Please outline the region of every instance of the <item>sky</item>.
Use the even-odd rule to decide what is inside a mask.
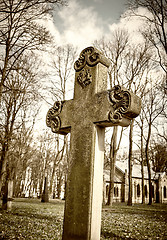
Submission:
[[[53,15],[53,19],[48,26],[53,34],[54,34],[56,43],[61,45],[64,44],[69,43],[80,48],[84,48],[87,47],[96,40],[110,33],[112,26],[119,23],[120,16],[126,9],[126,5],[127,0],[68,0],[68,6],[61,7],[56,9]]]

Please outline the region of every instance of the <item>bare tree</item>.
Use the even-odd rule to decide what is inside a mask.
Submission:
[[[167,1],[165,0],[153,0],[155,1],[149,0],[129,0],[128,6],[130,7],[130,12],[128,12],[128,17],[130,13],[131,16],[136,16],[144,20],[145,24],[141,31],[146,40],[149,41],[156,51],[157,54],[159,59],[159,63],[163,70],[167,73],[167,64],[166,66],[167,58],[167,27],[166,29],[167,21]],[[147,9],[148,13],[146,14],[142,14],[135,10],[140,7]]]
[[[149,43],[151,48],[152,54],[151,60],[153,60],[155,64],[158,62],[161,68],[165,72],[164,76],[159,84],[166,95],[167,72],[167,34],[166,30],[167,20],[167,0],[154,0],[156,1],[148,0],[129,0],[128,2],[129,10],[126,17],[136,17],[144,21],[140,29],[140,31],[145,39]],[[152,120],[148,121],[149,131],[148,129],[148,134],[145,140],[146,144],[145,153],[147,162],[149,179],[149,190],[150,194],[149,199],[149,204],[153,203],[152,202],[151,193],[151,185],[150,166],[148,158],[149,156],[148,152],[149,148],[149,143],[151,136]],[[143,122],[140,123],[141,134],[143,135]],[[144,136],[141,136],[142,140],[141,139],[141,144],[143,144]],[[152,102],[150,102],[150,106],[149,113],[152,108]],[[141,146],[141,156],[143,159],[143,151]],[[161,93],[158,93],[160,100],[161,98]],[[142,8],[147,11],[142,12]],[[157,66],[157,72],[160,71]],[[143,202],[144,200],[144,194],[143,196]],[[163,100],[162,102],[161,101],[163,107]],[[163,73],[161,73],[161,71],[159,75]],[[150,86],[153,87],[155,86]],[[158,117],[159,113],[157,116]]]
[[[34,119],[32,119],[31,123],[29,120],[29,127],[26,127],[25,121],[26,119],[25,114],[24,117],[22,125],[18,128],[18,129],[14,131],[9,147],[9,149],[6,156],[8,161],[9,175],[9,180],[13,182],[13,195],[16,196],[21,196],[22,191],[21,186],[26,177],[26,170],[29,164],[30,160],[36,152],[36,148],[33,143],[33,135]]]
[[[139,142],[138,147],[140,151],[140,158],[138,160],[140,163],[141,167],[142,183],[142,204],[145,204],[145,196],[144,179],[144,169],[145,161],[144,144],[145,139],[144,132],[144,127],[145,129],[144,122],[144,114],[142,110],[138,119],[138,120],[135,121],[137,125],[138,128],[139,126]],[[137,146],[137,143],[136,144]]]
[[[154,66],[150,63],[151,55],[150,50],[148,45],[146,42],[142,45],[140,44],[133,46],[130,47],[128,52],[125,56],[125,60],[124,58],[125,63],[124,74],[126,80],[125,85],[128,89],[132,91],[136,94],[142,99],[144,91],[148,83],[148,75],[150,71]],[[130,125],[129,136],[129,156],[128,160],[129,172],[129,190],[128,201],[128,205],[132,205],[132,180],[133,152],[132,147],[133,149],[133,130],[135,121],[132,121]]]
[[[74,77],[74,68],[73,66],[76,59],[77,49],[75,48],[71,45],[64,45],[66,46],[57,47],[53,46],[52,52],[50,54],[51,61],[50,62],[48,66],[49,66],[50,72],[49,70],[49,75],[51,83],[51,87],[46,86],[46,90],[49,91],[49,92],[54,99],[55,101],[55,96],[57,100],[65,100],[69,93],[69,91],[73,91],[74,83],[73,81]]]
[[[76,49],[71,45],[64,45],[66,46],[56,47],[54,45],[52,51],[49,53],[51,60],[48,65],[49,69],[49,74],[50,82],[49,86],[46,86],[45,89],[49,94],[53,100],[60,100],[64,101],[67,98],[69,98],[69,92],[73,90],[74,83],[72,79],[74,79],[74,72],[73,67],[76,57]],[[56,143],[55,153],[53,153],[52,161],[53,165],[50,175],[50,193],[53,192],[54,185],[53,184],[55,178],[57,178],[57,196],[60,197],[61,188],[63,180],[67,174],[68,156],[68,136],[64,136],[63,142],[57,134],[56,139],[55,143]]]
[[[150,63],[151,55],[149,45],[145,42],[141,44],[131,44],[129,40],[128,32],[120,29],[114,33],[113,41],[110,41],[105,44],[104,39],[101,43],[101,51],[104,47],[104,53],[110,58],[111,62],[111,68],[109,74],[111,86],[114,84],[119,84],[125,86],[129,90],[140,96],[141,98],[148,81],[147,78],[149,72],[154,66]],[[131,175],[132,171],[132,157],[133,135],[133,128],[134,122],[133,120],[130,126],[129,143],[130,141],[129,150],[129,190],[130,194],[129,196],[131,200],[127,201],[130,206],[132,203],[132,179]],[[114,176],[114,172],[110,174]],[[112,141],[111,144],[112,147]],[[110,155],[113,156],[113,154]],[[113,138],[112,139],[113,142]]]
[[[163,95],[162,97],[159,93],[158,86],[157,88],[158,82],[157,85],[153,86],[150,86],[150,87],[147,93],[144,97],[144,103],[142,109],[147,126],[147,132],[145,128],[145,156],[148,170],[149,184],[149,203],[151,206],[152,202],[152,195],[151,176],[151,170],[149,150],[150,140],[151,140],[152,128],[155,127],[157,128],[157,125],[155,123],[157,119],[157,118],[161,117],[162,114],[165,110],[166,104],[166,100]]]
[[[34,0],[30,1],[22,0],[19,1],[15,0],[12,1],[8,0],[2,0],[0,3],[0,47],[1,51],[0,58],[0,102],[3,93],[9,90],[8,84],[6,83],[9,78],[10,72],[15,70],[16,66],[20,60],[21,56],[26,53],[28,55],[30,50],[39,49],[43,45],[50,42],[51,38],[50,34],[41,22],[44,17],[48,16],[52,12],[54,5],[59,5],[65,2],[62,0]]]
[[[119,141],[117,144],[118,127],[119,126],[114,126],[113,129],[113,131],[110,143],[110,151],[109,156],[110,172],[110,184],[109,184],[107,205],[112,206],[113,202],[114,190],[114,183],[115,169],[115,165],[116,161],[117,153],[120,147],[123,131],[124,130],[122,127],[121,132],[119,137]]]
[[[109,75],[110,87],[112,88],[113,86],[118,84],[123,85],[124,79],[122,74],[123,62],[125,54],[125,53],[127,50],[129,42],[129,35],[127,31],[122,29],[118,29],[114,31],[112,36],[110,40],[106,41],[108,40],[101,39],[100,41],[97,41],[93,44],[97,47],[106,55],[106,57],[110,59],[111,63],[109,70]]]
[[[112,37],[110,41],[106,41],[103,39],[99,40],[101,41],[97,41],[93,44],[97,47],[110,59],[111,63],[109,70],[109,75],[110,87],[112,88],[114,85],[123,83],[122,69],[123,65],[124,52],[125,52],[128,46],[128,32],[124,30],[120,29],[119,29],[114,32]],[[117,138],[118,126],[114,126],[110,144],[110,157],[109,155],[110,163],[110,181],[108,194],[108,198],[107,205],[111,206],[113,202],[114,186],[115,166],[116,159],[118,150],[119,150],[120,145],[122,137],[123,129],[122,127],[118,145],[117,144]]]
[[[38,92],[39,84],[38,80],[36,76],[37,72],[36,73],[32,71],[32,64],[35,71],[35,65],[33,59],[33,55],[30,60],[23,56],[17,66],[17,71],[11,71],[8,77],[8,81],[6,81],[7,86],[9,90],[4,93],[2,97],[2,109],[0,117],[0,128],[1,136],[0,141],[1,145],[0,166],[0,186],[2,186],[3,182],[9,178],[8,160],[7,156],[9,149],[11,145],[11,142],[16,132],[27,119],[35,113],[32,112],[36,109],[32,105],[38,98]]]
[[[53,193],[53,184],[55,177],[55,173],[57,177],[57,183],[58,181],[57,191],[58,193],[62,191],[60,190],[58,190],[59,189],[61,189],[62,181],[62,179],[64,175],[64,169],[61,168],[61,166],[64,166],[64,162],[66,162],[65,156],[65,152],[67,144],[66,145],[67,138],[64,138],[64,142],[62,143],[62,147],[58,146],[60,145],[60,140],[58,135],[56,135],[56,141],[57,145],[55,151],[56,149],[56,153],[53,153],[53,166],[51,170],[50,183],[50,187],[49,192],[50,194]],[[58,199],[60,196],[60,194],[58,194]]]
[[[154,140],[155,141],[152,141],[150,154],[151,156],[151,160],[153,167],[153,169],[154,171],[159,173],[160,172],[167,172],[167,147],[165,142],[161,140],[162,141],[158,141],[158,142]]]

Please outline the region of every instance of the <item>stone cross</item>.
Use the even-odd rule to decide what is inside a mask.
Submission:
[[[75,62],[74,67],[76,71],[75,77],[74,96],[73,100],[61,101],[57,101],[52,108],[48,111],[46,119],[47,126],[51,128],[54,133],[65,134],[71,132],[70,147],[70,156],[66,192],[63,235],[63,240],[99,240],[100,236],[103,178],[104,143],[105,133],[105,127],[119,125],[124,126],[128,126],[133,118],[135,118],[140,113],[141,103],[140,99],[135,95],[129,91],[119,86],[115,86],[112,90],[107,90],[107,72],[110,62],[100,51],[93,47],[88,47],[81,52],[79,59]]]

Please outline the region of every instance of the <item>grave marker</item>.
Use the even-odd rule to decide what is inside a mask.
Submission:
[[[63,240],[100,240],[101,215],[102,199],[103,177],[104,143],[105,131],[105,127],[119,125],[124,126],[128,126],[133,118],[139,115],[141,107],[141,101],[137,96],[125,89],[117,85],[113,89],[107,90],[107,72],[110,62],[100,51],[93,47],[88,47],[82,51],[74,66],[76,72],[75,76],[74,99],[62,102],[57,101],[52,108],[48,111],[46,119],[47,126],[51,128],[54,133],[65,134],[71,132],[70,147],[70,158],[66,192],[63,235]]]

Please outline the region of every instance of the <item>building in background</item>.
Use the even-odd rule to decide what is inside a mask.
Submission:
[[[113,201],[116,202],[127,202],[128,200],[128,172],[127,161],[117,161],[116,164],[114,182],[114,194]],[[151,171],[152,191],[152,196],[153,202],[166,203],[167,203],[167,176],[165,172],[161,173],[156,173],[153,171]],[[139,164],[135,164],[134,166],[133,164],[132,177],[132,203],[142,203],[142,182],[141,167]],[[147,168],[145,165],[144,170],[144,179],[145,199],[145,203],[149,203],[149,185]],[[104,190],[106,199],[104,200],[107,202],[108,191],[110,182],[110,170],[105,168],[104,173],[104,179],[105,183],[104,184],[105,188]]]

